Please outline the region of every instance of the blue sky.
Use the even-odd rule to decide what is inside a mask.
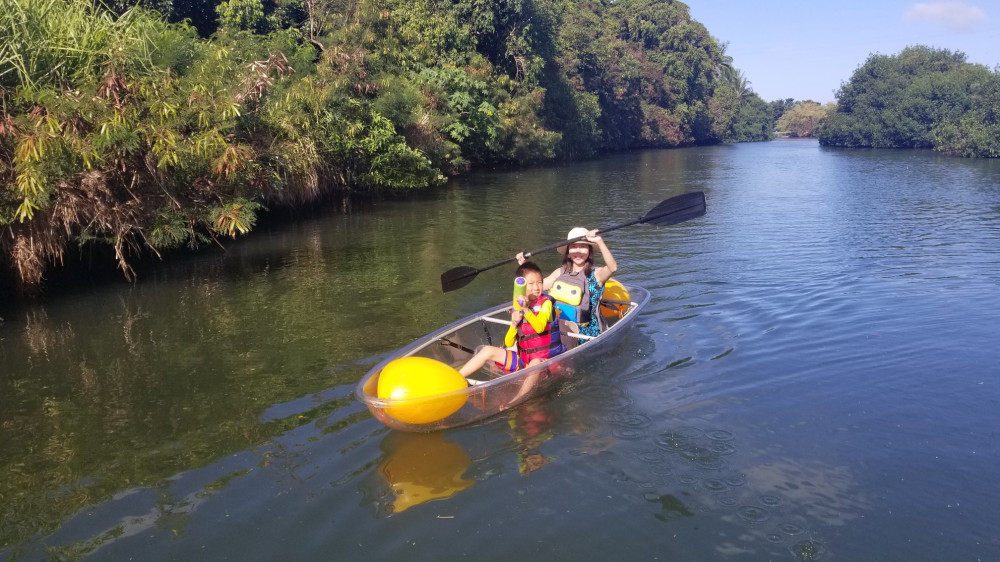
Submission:
[[[1000,0],[842,0],[838,1],[766,0],[685,0],[692,18],[703,24],[714,38],[728,45],[726,52],[749,81],[752,89],[766,101],[789,98],[825,102],[835,101],[835,92],[872,53],[894,55],[909,45],[922,45],[964,52],[968,62],[983,64],[993,70],[1000,65]]]

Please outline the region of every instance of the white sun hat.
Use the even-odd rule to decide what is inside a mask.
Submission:
[[[581,227],[574,227],[569,232],[567,236],[567,240],[571,240],[577,238],[586,236],[589,231],[587,228]],[[572,243],[581,243],[590,245],[593,251],[599,252],[600,251],[595,244],[584,239],[585,240],[578,240]],[[558,251],[565,256],[569,246],[567,245],[557,247],[557,251]]]

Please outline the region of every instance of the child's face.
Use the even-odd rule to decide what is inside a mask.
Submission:
[[[542,293],[543,287],[543,279],[539,273],[531,271],[524,272],[524,276],[526,283],[526,297],[528,297],[529,302],[533,301],[539,297]]]

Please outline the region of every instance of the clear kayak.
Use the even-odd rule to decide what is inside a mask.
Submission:
[[[511,303],[502,304],[450,324],[393,353],[369,371],[356,386],[355,395],[364,403],[375,418],[390,428],[413,432],[429,432],[476,422],[551,390],[574,375],[599,356],[616,347],[634,324],[638,314],[650,299],[649,292],[640,287],[618,285],[625,288],[623,300],[605,299],[602,303],[602,317],[606,326],[598,337],[580,339],[580,345],[542,363],[507,374],[490,366],[470,375],[467,387],[441,394],[401,400],[380,398],[377,392],[380,375],[385,367],[397,359],[412,357],[430,358],[457,369],[470,359],[479,346],[490,345],[501,347],[510,322]],[[392,415],[397,412],[433,412],[442,404],[448,405],[444,411],[451,412],[438,419],[416,423],[412,421],[413,416]]]

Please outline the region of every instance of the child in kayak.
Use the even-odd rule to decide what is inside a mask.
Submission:
[[[511,323],[505,338],[505,344],[508,348],[516,346],[516,351],[492,346],[485,346],[479,349],[473,357],[458,371],[466,377],[477,371],[490,361],[506,373],[512,373],[522,368],[536,364],[565,351],[560,337],[553,299],[543,294],[543,282],[541,269],[534,262],[526,261],[519,266],[516,275],[526,280],[525,301],[522,311],[512,310]],[[527,381],[522,388],[528,386]]]

